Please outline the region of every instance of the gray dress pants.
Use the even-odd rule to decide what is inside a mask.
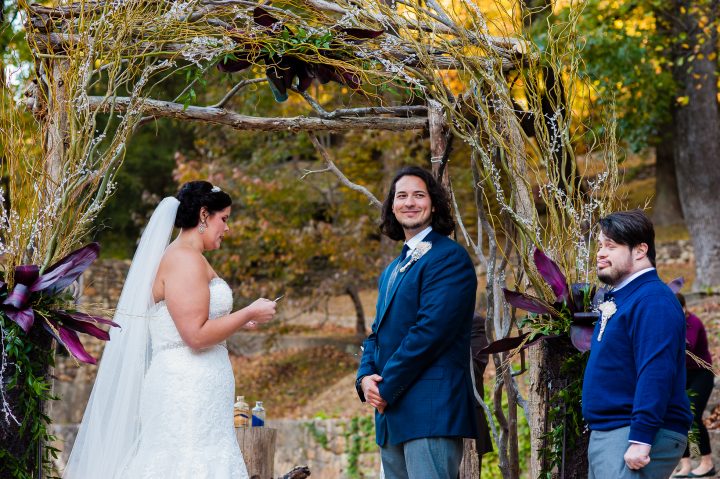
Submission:
[[[665,479],[669,478],[681,458],[687,443],[687,436],[667,429],[660,429],[656,435],[650,451],[650,463],[646,466],[639,470],[628,469],[624,460],[624,455],[629,445],[628,439],[630,426],[608,431],[592,431],[588,450],[589,468],[588,479]]]

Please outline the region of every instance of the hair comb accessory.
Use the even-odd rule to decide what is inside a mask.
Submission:
[[[221,188],[217,186],[213,186],[211,190],[212,193],[217,193],[222,191],[222,189]]]

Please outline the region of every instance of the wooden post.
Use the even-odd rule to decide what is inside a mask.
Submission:
[[[444,112],[440,103],[431,99],[428,103],[428,122],[430,141],[432,172],[434,177],[448,190],[449,184],[449,178],[448,171],[444,162],[448,146],[448,142],[446,136],[447,128],[446,130]]]
[[[463,458],[460,466],[459,479],[480,479],[480,471],[477,451],[476,450],[476,443],[475,439],[464,438],[464,447]]]
[[[245,461],[250,479],[272,479],[274,474],[274,459],[277,430],[264,427],[252,427],[250,428],[236,428],[236,432],[239,445]]]

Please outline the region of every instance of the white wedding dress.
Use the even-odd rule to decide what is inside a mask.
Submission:
[[[164,302],[160,301],[149,312],[149,326],[152,349],[152,359],[143,383],[140,401],[140,432],[138,442],[116,477],[124,479],[248,479],[248,474],[237,441],[233,422],[234,378],[225,343],[198,351],[192,350],[182,340]],[[221,279],[216,277],[209,283],[210,293],[209,319],[214,320],[229,313],[233,305],[231,288]]]

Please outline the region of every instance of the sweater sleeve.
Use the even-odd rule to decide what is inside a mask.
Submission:
[[[673,392],[673,386],[678,377],[678,368],[684,368],[685,335],[685,317],[677,302],[671,297],[659,294],[644,297],[635,307],[634,318],[630,333],[635,354],[636,384],[630,428],[629,440],[648,444],[652,444],[656,433],[663,423],[663,419]]]
[[[697,349],[700,338],[700,333],[702,328],[702,324],[697,324],[701,321],[696,316],[691,313],[687,315],[687,333],[686,331],[687,350],[688,350],[696,354]]]

